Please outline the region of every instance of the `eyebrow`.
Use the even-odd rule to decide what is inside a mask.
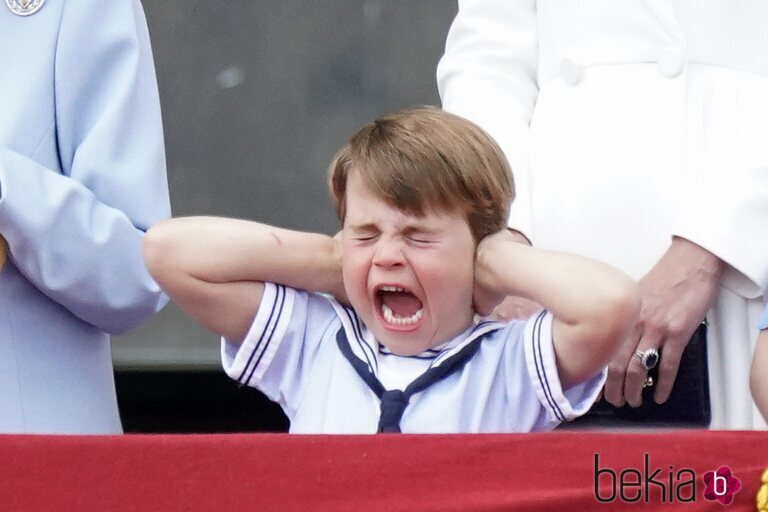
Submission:
[[[378,230],[378,229],[374,223],[366,223],[364,224],[353,224],[349,226],[350,229],[354,231],[374,231]]]
[[[432,228],[424,226],[419,226],[410,225],[401,230],[401,232],[406,235],[410,235],[416,233],[420,234],[435,235],[439,234],[442,230],[436,228]]]
[[[414,225],[410,224],[398,229],[399,233],[406,235],[410,235],[416,233],[421,233],[431,235],[437,235],[443,231],[439,228],[433,228],[421,225]],[[354,224],[349,226],[352,231],[359,232],[364,232],[379,231],[379,229],[375,223],[369,222],[370,223]]]

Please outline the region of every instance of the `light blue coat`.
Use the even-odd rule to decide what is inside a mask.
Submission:
[[[0,432],[120,433],[108,334],[126,331],[158,311],[167,302],[144,268],[141,256],[141,239],[148,226],[170,216],[159,99],[145,19],[139,0],[48,0],[36,14],[20,17],[0,2],[0,216],[0,232],[7,240],[11,254],[0,275]]]
[[[766,308],[763,314],[763,316],[760,322],[759,328],[762,329],[768,329],[768,306],[766,306]]]

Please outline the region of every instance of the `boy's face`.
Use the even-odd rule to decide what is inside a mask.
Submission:
[[[471,325],[474,313],[472,306],[474,271],[475,243],[465,216],[459,212],[445,212],[426,209],[423,216],[412,215],[389,205],[369,190],[364,184],[358,173],[353,171],[348,177],[346,193],[346,214],[343,231],[343,257],[342,269],[345,288],[351,304],[379,342],[398,355],[413,355],[453,338]]]

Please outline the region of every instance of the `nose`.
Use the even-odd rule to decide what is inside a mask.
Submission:
[[[400,241],[393,239],[382,239],[377,242],[372,262],[377,266],[387,268],[403,265],[405,259],[402,250],[402,245]]]

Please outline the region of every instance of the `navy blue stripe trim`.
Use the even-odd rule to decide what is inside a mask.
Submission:
[[[362,352],[371,371],[377,372],[378,368],[376,358],[372,348],[363,340],[362,331],[359,321],[356,314],[348,308],[344,308],[344,310],[347,315],[353,330],[356,342],[360,347]]]
[[[465,340],[453,347],[449,349],[441,351],[429,367],[435,367],[440,365],[447,358],[451,356],[473,342],[478,337],[483,336],[500,328],[502,324],[492,321],[483,321],[475,326]],[[493,329],[489,329],[479,334],[478,331],[489,325],[494,325],[496,323],[497,327]],[[455,349],[460,346],[463,348],[458,350]]]
[[[273,300],[272,306],[265,328],[261,333],[260,337],[253,349],[237,381],[242,384],[246,384],[243,379],[257,352],[261,344],[268,329],[268,327],[275,313],[280,290],[278,285],[275,285],[277,289],[274,301]]]
[[[537,351],[537,340],[540,336],[541,325],[543,317],[546,312],[542,311],[536,318],[532,330],[531,343],[534,362],[536,370],[537,376],[544,392],[546,401],[549,405],[550,409],[554,412],[555,416],[559,418],[555,404],[553,402],[552,398],[548,392],[548,387],[544,385],[544,379],[542,378],[543,368],[540,367],[539,357]]]
[[[354,354],[343,326],[343,324],[337,332],[336,337],[337,346],[341,352],[362,380],[366,383],[376,396],[380,398],[386,390],[383,385],[372,372],[370,366],[366,365],[363,361]]]
[[[360,342],[364,351],[367,351],[373,360],[374,370],[377,374],[378,368],[378,361],[375,355],[374,350],[365,340],[363,333],[363,329],[362,324],[358,315],[352,310],[354,321],[356,327]]]
[[[363,336],[363,325],[360,318],[354,310],[352,310],[353,315],[355,319],[355,323],[357,326],[357,331],[360,335],[360,341],[363,345],[363,350],[366,350],[370,355],[373,360],[374,371],[378,373],[379,369],[379,361],[374,353],[372,346],[365,342],[365,336]]]
[[[371,359],[375,359],[372,355],[368,353],[365,348],[367,345],[362,339],[362,332],[357,321],[357,317],[355,312],[349,308],[344,308],[344,310],[347,315],[350,324],[352,328],[355,340],[360,347],[366,360],[369,367],[373,368],[372,364]],[[371,355],[371,358],[368,356]]]
[[[482,328],[488,325],[499,324],[499,322],[492,321],[488,320],[484,320],[475,325],[472,331],[473,333]]]
[[[541,330],[546,311],[542,311],[536,319],[534,324],[532,340],[532,345],[536,369],[539,380],[542,385],[546,399],[555,415],[558,420],[565,421],[565,417],[558,405],[557,405],[550,387],[544,365],[543,357],[541,349]]]
[[[409,359],[428,360],[430,361],[438,357],[434,355],[415,355],[407,356],[395,354],[390,351],[383,349],[383,346],[380,345],[379,354],[386,356],[391,356],[401,358]]]
[[[267,347],[270,343],[273,335],[280,320],[284,304],[286,292],[284,286],[276,284],[275,301],[273,307],[274,316],[271,314],[265,326],[260,340],[256,347],[255,347],[245,371],[250,367],[250,372],[243,382],[246,386],[250,382],[257,367]],[[250,361],[257,355],[256,361],[251,366]],[[258,347],[264,342],[263,347]]]
[[[405,392],[409,397],[424,390],[429,386],[436,383],[462,368],[474,355],[479,349],[484,336],[479,336],[467,344],[448,358],[445,363],[437,367],[431,367],[406,387]]]
[[[548,380],[548,375],[544,369],[543,353],[541,349],[541,345],[542,341],[541,336],[541,324],[543,324],[543,319],[540,325],[538,333],[537,342],[539,345],[539,356],[540,358],[546,386],[549,393],[552,398],[558,416],[562,421],[566,421],[565,415],[560,408],[555,399]],[[552,343],[552,338],[547,342]],[[551,330],[550,332],[550,338],[551,336]]]
[[[431,367],[433,367],[450,356],[447,354],[451,354],[455,347],[452,348],[444,351],[437,355],[433,360],[430,366]]]
[[[259,356],[250,373],[246,382],[250,382],[256,369],[259,365],[270,344],[273,339],[273,336],[277,329],[278,324],[281,318],[286,296],[286,292],[283,286],[280,286],[283,292],[282,295],[281,303],[279,307],[279,312],[273,325],[272,331],[269,335]]]

